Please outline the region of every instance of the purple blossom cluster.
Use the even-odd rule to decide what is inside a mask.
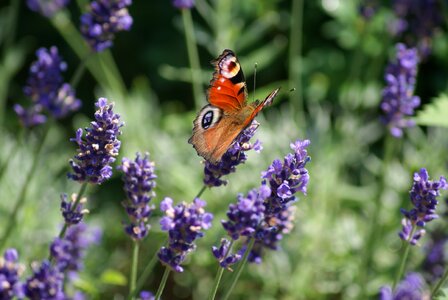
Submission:
[[[101,236],[101,230],[89,230],[83,222],[69,227],[64,238],[56,238],[50,246],[50,252],[53,258],[55,259],[57,268],[62,272],[77,272],[83,269],[83,259],[84,259],[86,250],[94,243],[99,243]]]
[[[155,300],[155,297],[151,292],[147,291],[141,291],[139,295],[139,300]]]
[[[204,210],[205,202],[197,198],[192,203],[188,204],[184,202],[174,206],[172,198],[165,198],[160,205],[160,209],[167,215],[161,219],[160,223],[162,231],[168,231],[169,237],[169,242],[167,247],[161,247],[158,253],[158,257],[162,263],[168,266],[177,272],[183,272],[181,264],[185,259],[187,254],[196,248],[194,242],[197,238],[201,238],[204,234],[202,231],[210,228],[213,215]]]
[[[419,60],[416,48],[408,48],[403,44],[397,44],[396,49],[396,56],[395,61],[389,64],[386,70],[385,76],[385,80],[387,84],[382,93],[382,101],[380,106],[384,114],[382,120],[389,128],[391,134],[395,137],[402,137],[404,128],[415,126],[415,122],[405,117],[413,115],[414,109],[420,105],[420,98],[414,95],[414,91]]]
[[[123,178],[125,191],[127,196],[128,202],[123,204],[131,222],[125,225],[125,232],[135,240],[140,240],[147,236],[149,228],[147,221],[155,207],[148,204],[155,195],[153,190],[156,186],[155,180],[157,177],[155,174],[154,162],[150,161],[147,153],[143,158],[138,152],[134,161],[127,158],[122,158],[122,164],[118,167],[124,174]]]
[[[172,2],[173,6],[179,9],[189,9],[193,8],[195,4],[195,0],[173,0]]]
[[[286,155],[283,162],[277,159],[262,174],[263,181],[261,187],[250,191],[246,198],[239,194],[237,204],[231,204],[227,213],[228,220],[221,222],[224,228],[234,241],[242,236],[247,238],[246,242],[251,238],[256,239],[247,260],[251,262],[261,263],[262,251],[266,248],[274,250],[278,249],[278,242],[282,239],[284,234],[289,233],[293,227],[294,209],[293,204],[296,200],[295,193],[300,192],[306,195],[306,190],[309,179],[309,175],[305,165],[310,161],[306,148],[311,144],[309,140],[298,140],[290,145],[294,152]],[[243,247],[237,254],[229,254],[229,241],[223,240],[220,247],[213,247],[212,251],[222,267],[228,267],[240,259],[247,248]]]
[[[414,246],[425,233],[423,229],[417,230],[412,234],[413,227],[424,227],[426,223],[438,218],[436,211],[436,207],[438,203],[437,197],[440,195],[440,190],[444,190],[448,189],[448,185],[446,179],[441,176],[438,182],[429,180],[429,175],[426,169],[422,168],[419,172],[414,173],[413,184],[410,193],[410,198],[414,207],[410,210],[401,209],[402,214],[404,215],[404,219],[402,221],[403,228],[399,235],[401,239],[408,242]]]
[[[379,5],[378,0],[364,0],[360,2],[359,9],[360,15],[367,21],[371,19],[376,13]]]
[[[46,0],[27,0],[27,5],[29,9],[49,18],[51,17],[57,12],[69,4],[70,0],[50,0],[52,1]]]
[[[13,299],[14,297],[21,298],[23,297],[23,292],[22,285],[19,280],[19,278],[24,271],[24,267],[18,263],[18,254],[16,250],[11,248],[6,250],[0,258],[0,299]]]
[[[121,31],[130,30],[133,20],[128,11],[127,7],[131,5],[132,0],[97,0],[90,3],[90,11],[81,16],[81,32],[87,42],[93,51],[100,52],[112,46],[115,34]]]
[[[32,100],[32,107],[25,109],[17,103],[14,108],[22,123],[26,127],[32,127],[46,122],[45,112],[57,119],[63,118],[70,113],[79,109],[81,105],[81,101],[76,98],[74,89],[67,83],[63,82],[62,72],[67,68],[66,64],[59,55],[57,47],[54,46],[49,49],[43,48],[38,49],[36,53],[37,61],[33,62],[30,68],[29,76],[24,91],[25,95]]]
[[[114,103],[108,103],[107,98],[101,98],[94,104],[99,108],[95,113],[95,121],[91,122],[90,127],[85,128],[86,134],[83,139],[83,131],[81,128],[76,131],[76,137],[70,140],[77,143],[79,147],[78,152],[74,160],[70,160],[70,164],[72,168],[73,173],[69,173],[68,177],[76,181],[83,182],[89,182],[95,184],[101,184],[112,176],[112,167],[109,165],[115,161],[121,144],[117,137],[121,134],[120,128],[125,124],[120,120],[120,116],[113,111]]]
[[[431,50],[433,37],[438,28],[440,28],[443,23],[443,11],[441,8],[440,1],[436,0],[421,0],[417,1],[413,0],[393,0],[393,7],[397,19],[393,24],[392,33],[398,36],[402,36],[408,45],[417,46],[420,57],[424,58],[430,54]]]
[[[221,177],[235,172],[238,165],[243,163],[247,160],[247,156],[246,152],[252,149],[259,153],[262,149],[261,142],[257,140],[251,145],[250,140],[254,135],[259,125],[254,119],[251,125],[241,132],[233,144],[222,157],[221,161],[217,164],[213,164],[207,161],[205,162],[204,173],[204,184],[209,187],[225,185],[228,182]]]
[[[73,193],[69,201],[67,194],[61,194],[61,212],[66,224],[70,225],[74,225],[80,223],[83,218],[83,216],[90,212],[83,207],[86,202],[88,198],[81,198],[77,206],[75,208],[76,197],[77,199],[77,194],[74,194]]]
[[[65,300],[66,296],[63,290],[64,275],[57,267],[52,265],[49,261],[44,261],[40,264],[34,263],[31,265],[33,273],[26,281],[24,285],[24,293],[27,298],[35,300],[41,299],[56,300]]]
[[[429,281],[434,283],[435,281],[440,279],[444,273],[446,261],[446,256],[445,251],[447,244],[448,239],[444,231],[439,232],[431,233],[431,238],[425,246],[425,253],[426,255],[423,264],[423,268],[426,272],[425,276]]]
[[[429,299],[429,292],[425,290],[425,284],[423,278],[417,273],[409,273],[402,282],[400,282],[394,292],[390,286],[385,286],[380,289],[379,300],[398,300],[405,299],[414,300]]]

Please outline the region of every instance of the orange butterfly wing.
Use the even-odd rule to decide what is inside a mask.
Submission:
[[[233,51],[226,49],[216,60],[212,62],[215,67],[215,71],[207,93],[207,98],[209,103],[227,112],[237,111],[246,105],[247,91],[243,71],[237,58]]]

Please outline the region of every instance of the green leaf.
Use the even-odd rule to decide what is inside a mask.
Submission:
[[[437,300],[448,300],[448,288],[443,288],[445,289],[441,289],[439,293],[438,292],[438,296],[434,299]]]
[[[127,284],[127,278],[120,272],[116,270],[108,269],[102,273],[102,274],[100,278],[101,282],[105,284],[124,286],[128,285]]]
[[[422,125],[433,126],[448,127],[448,117],[447,119],[448,111],[448,94],[442,94],[433,100],[433,102],[427,105],[417,114],[416,119],[417,124]]]

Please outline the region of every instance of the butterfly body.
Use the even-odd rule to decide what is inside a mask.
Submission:
[[[215,69],[207,94],[209,104],[203,107],[194,121],[193,134],[189,140],[198,153],[208,161],[212,163],[218,163],[223,155],[229,148],[237,137],[246,127],[250,125],[255,117],[262,108],[270,104],[278,92],[279,89],[274,90],[265,100],[260,103],[257,101],[247,104],[247,90],[243,72],[236,56],[231,50],[224,50],[222,54],[213,62]]]

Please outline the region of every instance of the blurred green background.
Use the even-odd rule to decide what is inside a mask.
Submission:
[[[408,194],[414,172],[425,166],[433,178],[447,173],[446,156],[448,137],[444,128],[418,126],[407,130],[403,139],[392,139],[394,156],[384,164],[384,145],[389,133],[379,120],[384,70],[399,40],[391,36],[387,26],[394,17],[390,6],[380,4],[373,19],[365,20],[359,13],[359,2],[336,0],[303,1],[265,0],[197,0],[192,13],[200,60],[201,104],[195,104],[181,12],[168,1],[149,1],[135,0],[129,10],[134,20],[131,31],[118,34],[111,52],[125,85],[125,92],[99,85],[89,71],[85,72],[77,88],[77,95],[83,102],[82,111],[53,126],[28,192],[26,202],[8,246],[18,248],[22,262],[38,261],[47,256],[49,244],[61,226],[59,194],[77,192],[79,184],[67,180],[68,160],[75,154],[75,145],[69,141],[77,128],[86,127],[92,118],[96,99],[105,96],[116,103],[116,110],[125,122],[120,156],[134,157],[135,152],[148,152],[156,163],[157,183],[155,204],[168,195],[176,201],[190,201],[202,187],[203,165],[191,145],[187,144],[196,112],[206,103],[205,90],[214,70],[209,62],[227,48],[234,50],[239,58],[246,76],[250,100],[263,98],[274,88],[282,86],[282,94],[256,118],[261,124],[255,137],[262,141],[264,149],[260,154],[250,153],[248,161],[229,177],[227,186],[207,190],[202,196],[215,216],[213,226],[198,243],[197,250],[189,256],[184,273],[171,274],[162,299],[204,299],[210,290],[217,266],[210,250],[225,234],[220,224],[229,204],[235,200],[238,193],[244,193],[260,184],[260,173],[276,158],[281,158],[290,151],[289,143],[299,138],[311,140],[308,195],[297,202],[296,228],[283,239],[281,251],[267,251],[262,264],[247,266],[231,299],[362,299],[375,296],[380,286],[392,283],[402,251],[397,233],[400,229],[400,207],[410,208]],[[22,90],[37,48],[55,45],[69,66],[64,79],[70,79],[81,60],[53,22],[30,10],[20,0],[16,32],[11,30],[13,0],[0,2],[0,161],[5,162],[17,142],[20,125],[12,107],[14,103],[29,104]],[[122,224],[127,218],[120,202],[125,198],[119,174],[115,172],[113,179],[88,191],[90,213],[85,219],[87,224],[100,227],[104,232],[102,243],[89,250],[77,287],[87,293],[91,299],[123,299],[126,295],[132,248],[132,243],[122,230]],[[432,54],[420,64],[416,90],[425,105],[447,90],[448,40],[443,25],[434,37]],[[38,130],[31,133],[10,162],[0,185],[0,227],[4,227],[31,164],[33,150],[39,142]],[[139,273],[158,249],[166,236],[158,226],[159,212],[151,220],[153,226],[141,249]],[[412,250],[408,270],[421,270],[425,240]],[[69,4],[67,15],[77,28],[84,0]],[[163,271],[159,263],[144,288],[155,292]],[[446,219],[428,225],[429,232],[435,227],[445,228]],[[258,66],[255,93],[253,78],[255,62]],[[372,260],[366,263],[366,253],[371,253]],[[222,288],[230,276],[226,271]]]

